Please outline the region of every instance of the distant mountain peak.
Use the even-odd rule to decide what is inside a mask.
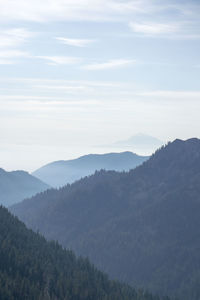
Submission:
[[[134,151],[138,149],[143,148],[153,148],[154,150],[162,145],[163,145],[163,141],[162,141],[155,137],[141,133],[137,133],[139,134],[134,135],[129,138],[125,140],[118,141],[114,143],[113,142],[113,146],[120,147],[132,147]]]

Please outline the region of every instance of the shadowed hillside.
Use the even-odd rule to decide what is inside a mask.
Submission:
[[[35,230],[39,229],[47,238],[57,239],[65,246],[70,247],[78,253],[89,257],[98,267],[107,272],[114,278],[118,278],[138,287],[143,286],[162,294],[178,295],[182,299],[196,300],[200,298],[200,235],[199,231],[200,225],[200,139],[191,139],[186,141],[177,140],[160,149],[147,161],[141,166],[127,173],[108,172],[104,171],[97,172],[92,176],[58,190],[48,191],[11,208],[13,212],[19,216],[29,226]]]
[[[28,229],[18,219],[11,216],[5,208],[0,207],[0,300],[7,300],[76,300],[144,300],[160,300],[142,291],[137,292],[133,289],[125,285],[108,280],[107,276],[96,269],[91,265],[87,259],[80,258],[76,258],[73,252],[65,250],[55,242],[47,242],[44,238]]]

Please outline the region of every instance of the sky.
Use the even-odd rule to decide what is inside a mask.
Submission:
[[[87,153],[102,153],[116,150],[111,146],[117,141],[126,139],[140,132],[160,139],[165,142],[178,138],[185,139],[192,137],[200,137],[200,85],[200,0],[168,0],[32,0],[0,0],[0,167],[10,170],[21,169],[31,171],[50,161],[74,158]]]

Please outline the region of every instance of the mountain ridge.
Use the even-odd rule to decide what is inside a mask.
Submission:
[[[49,188],[50,188],[50,186],[23,170],[7,171],[2,168],[0,168],[0,199],[1,197],[0,203],[6,206],[8,206],[23,200],[24,199],[32,196],[37,193],[45,190]]]
[[[162,300],[162,299],[143,291],[137,291],[125,284],[109,280],[108,276],[95,268],[88,260],[81,257],[77,258],[72,251],[64,249],[55,241],[47,242],[44,237],[40,236],[39,234],[27,229],[23,223],[9,213],[7,209],[0,206],[0,299],[3,300],[61,300],[59,299],[68,300],[119,300],[123,299],[130,300]],[[164,300],[170,300],[167,296]]]
[[[116,153],[115,152],[102,154],[90,154],[82,156],[76,159],[68,160],[64,160],[52,162],[36,170],[32,174],[41,180],[42,180],[55,187],[59,187],[71,182],[78,180],[83,177],[90,175],[96,171],[101,169],[122,171],[127,170],[134,168],[149,158],[149,156],[140,156],[136,154],[129,151],[124,152]]]
[[[135,169],[128,172],[120,172],[102,170],[71,185],[39,195],[12,208],[12,211],[25,221],[27,225],[35,230],[39,230],[49,239],[58,238],[62,245],[67,246],[75,250],[77,254],[87,256],[100,268],[110,274],[113,278],[117,278],[138,287],[146,287],[152,291],[177,296],[185,300],[197,300],[200,295],[199,285],[200,281],[199,271],[200,265],[200,243],[199,234],[200,220],[199,216],[200,210],[200,140],[192,138],[186,141],[176,140],[162,147],[153,154],[151,158]]]

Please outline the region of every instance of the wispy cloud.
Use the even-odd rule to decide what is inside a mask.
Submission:
[[[130,21],[130,16],[133,17],[140,15],[152,15],[156,13],[160,14],[164,12],[173,11],[177,14],[192,18],[194,13],[198,16],[200,5],[195,0],[187,1],[175,1],[139,0],[64,0],[58,0],[54,1],[50,0],[43,0],[42,2],[39,0],[20,0],[16,1],[10,0],[0,0],[0,22],[4,22],[16,20],[20,20],[40,22],[57,21],[81,21],[85,20],[88,21],[123,20]]]
[[[138,36],[163,38],[174,39],[185,39],[185,40],[189,39],[193,40],[196,39],[200,39],[200,32],[199,28],[200,22],[198,22],[194,20],[187,20],[183,21],[181,20],[177,20],[174,22],[168,20],[164,23],[154,22],[129,22],[129,26],[133,33]]]
[[[143,12],[145,7],[144,2],[146,3],[147,9],[149,8],[148,1],[140,0],[125,0],[123,1],[113,0],[58,0],[54,1],[50,0],[43,0],[42,2],[39,0],[20,0],[16,1],[10,0],[0,0],[0,16],[1,20],[21,20],[41,22],[47,21],[66,20],[96,20],[101,21],[106,19],[107,20],[128,14],[129,15],[134,12]]]
[[[178,32],[179,28],[179,25],[177,24],[173,24],[155,23],[144,23],[130,22],[129,27],[130,25],[131,30],[136,33],[139,33],[147,35],[157,35],[174,33]]]
[[[33,88],[35,91],[35,88],[42,88],[60,90],[67,88],[72,88],[80,90],[84,89],[89,90],[97,90],[97,88],[101,89],[105,88],[106,90],[109,89],[113,90],[120,89],[122,88],[127,90],[128,85],[125,83],[111,81],[107,81],[85,80],[68,80],[62,79],[32,78],[29,77],[25,78],[16,78],[8,77],[10,78],[3,77],[1,78],[0,79],[0,89],[3,88],[4,90],[7,85],[9,86],[11,85],[16,86],[22,88],[28,89]],[[131,83],[131,87],[133,88],[133,83]]]
[[[17,62],[16,59],[19,58],[25,58],[30,57],[29,53],[25,51],[20,50],[20,48],[28,39],[34,35],[35,34],[31,32],[24,28],[10,28],[8,29],[0,30],[0,64],[3,65],[8,65],[13,64]]]
[[[9,28],[11,29],[1,30],[0,31],[0,48],[17,47],[21,45],[26,42],[26,40],[33,36],[35,34],[31,32],[24,28]]]
[[[153,97],[159,98],[162,99],[162,98],[165,99],[181,99],[181,100],[185,99],[189,100],[190,99],[200,99],[200,91],[172,91],[166,90],[168,91],[162,90],[161,91],[157,90],[159,91],[155,91],[143,92],[139,93],[140,96]]]
[[[66,65],[77,64],[81,62],[83,60],[80,58],[75,57],[61,56],[37,56],[35,57],[43,60],[46,60],[47,62],[47,64],[52,65]]]
[[[125,59],[116,59],[114,60],[110,60],[106,62],[98,63],[89,64],[82,67],[85,69],[88,70],[104,70],[108,69],[119,68],[132,65],[133,64],[137,62],[135,60]]]
[[[179,91],[167,90],[157,90],[153,91],[149,91],[136,93],[136,95],[144,97],[152,97],[158,99],[165,99],[182,100],[186,100],[188,101],[189,99],[194,100],[199,100],[200,98],[200,91],[187,91],[183,90]]]
[[[62,97],[57,100],[56,101],[54,97],[35,96],[19,95],[1,95],[0,93],[0,100],[1,108],[6,108],[10,110],[16,109],[18,110],[22,110],[27,106],[35,107],[37,109],[39,104],[42,108],[49,109],[47,108],[52,109],[50,108],[58,109],[62,106],[63,107],[69,107],[69,106],[73,107],[90,105],[94,106],[98,104],[99,105],[101,105],[101,102],[97,100],[83,100],[85,101],[77,100],[66,100],[66,98]],[[12,106],[11,108],[11,104],[12,102]]]
[[[3,65],[1,64],[7,65],[16,63],[16,59],[19,58],[25,58],[30,57],[29,53],[23,51],[17,50],[9,50],[5,51],[0,51],[0,64]]]
[[[78,47],[85,47],[95,42],[95,40],[89,39],[76,39],[61,37],[56,37],[56,41],[57,40],[66,45]]]
[[[83,93],[89,93],[94,90],[93,88],[85,85],[78,85],[80,84],[72,85],[53,85],[55,84],[49,85],[43,85],[39,84],[34,86],[37,90],[38,89],[45,91],[52,90],[50,91],[55,92],[53,91],[66,94],[78,94],[80,97],[80,93],[82,96],[83,98]]]

